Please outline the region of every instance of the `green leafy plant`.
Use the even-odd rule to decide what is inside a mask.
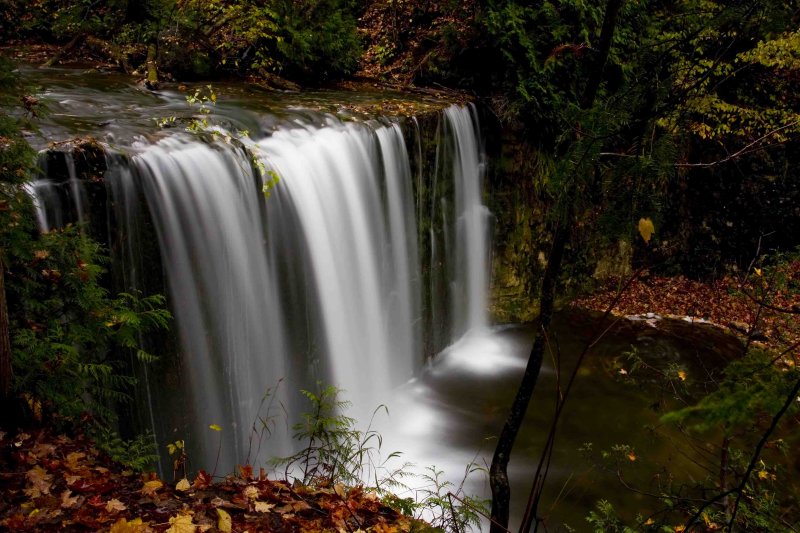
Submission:
[[[129,439],[122,438],[118,433],[102,427],[95,427],[90,435],[100,449],[106,453],[115,461],[137,472],[144,472],[152,469],[159,459],[155,442],[152,434],[148,433],[141,434]]]
[[[290,473],[305,484],[318,485],[332,485],[338,483],[351,486],[361,484],[364,479],[378,478],[377,472],[381,466],[377,461],[383,438],[369,426],[365,431],[358,430],[354,419],[343,414],[350,402],[339,399],[340,389],[318,383],[318,392],[301,391],[311,405],[311,410],[302,414],[300,422],[294,425],[294,438],[306,443],[304,449],[289,457],[279,459],[274,463],[285,466],[287,477]],[[387,460],[397,457],[398,453],[393,453],[388,456]],[[379,407],[376,412],[386,407]]]

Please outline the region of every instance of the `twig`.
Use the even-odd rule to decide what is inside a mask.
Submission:
[[[796,120],[785,125],[768,132],[757,139],[748,144],[738,151],[733,153],[722,159],[708,163],[678,163],[674,166],[681,167],[696,167],[709,168],[726,162],[736,158],[748,152],[752,148],[760,143],[767,138],[785,129],[789,128],[798,124],[800,120]]]

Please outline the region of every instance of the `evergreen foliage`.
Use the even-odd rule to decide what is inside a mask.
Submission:
[[[33,172],[34,153],[20,133],[20,127],[28,117],[18,109],[12,115],[14,100],[22,94],[11,63],[3,59],[0,71],[4,107],[0,111],[0,254],[4,271],[9,330],[13,394],[25,410],[28,421],[54,415],[74,422],[87,411],[101,427],[116,422],[116,406],[129,400],[130,388],[134,381],[129,353],[142,362],[154,361],[155,356],[139,348],[140,334],[169,326],[170,314],[164,308],[164,297],[122,294],[112,297],[102,284],[104,258],[102,248],[77,227],[69,226],[40,234],[36,228],[34,206],[25,186]]]

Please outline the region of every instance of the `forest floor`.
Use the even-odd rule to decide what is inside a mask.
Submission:
[[[167,532],[171,533],[268,531],[275,532],[373,532],[377,533],[434,531],[430,526],[407,516],[384,504],[376,494],[359,487],[348,488],[341,485],[309,487],[268,479],[263,471],[255,474],[250,467],[241,467],[236,475],[216,480],[202,470],[192,481],[185,479],[169,482],[157,478],[155,474],[140,474],[126,469],[101,452],[83,435],[57,434],[45,429],[12,434],[0,431],[0,531],[105,531],[125,533]]]
[[[783,357],[783,362],[791,367],[800,363],[800,289],[800,261],[794,261],[767,272],[758,270],[743,279],[730,275],[708,282],[695,281],[682,276],[666,277],[653,276],[645,272],[625,287],[613,308],[613,314],[625,316],[655,314],[660,316],[709,322],[755,344]],[[595,293],[576,299],[571,305],[604,313],[620,292],[621,284],[619,279],[610,279]]]

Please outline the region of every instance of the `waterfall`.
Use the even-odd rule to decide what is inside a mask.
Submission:
[[[205,140],[179,133],[151,142],[140,141],[126,148],[132,155],[109,155],[105,179],[114,220],[124,234],[124,286],[143,284],[147,266],[134,248],[147,243],[135,213],[143,209],[154,230],[180,347],[180,363],[170,371],[180,378],[144,374],[150,422],[166,414],[152,405],[177,403],[186,423],[157,431],[160,443],[190,437],[196,467],[228,469],[244,461],[262,465],[265,458],[288,453],[292,445],[287,426],[296,421],[302,408],[295,391],[321,381],[341,388],[360,416],[366,416],[392,390],[412,378],[423,362],[427,336],[435,334],[450,342],[468,330],[486,326],[488,273],[488,212],[482,202],[483,161],[474,108],[453,106],[441,114],[434,166],[425,164],[418,125],[409,133],[396,121],[344,122],[324,116],[313,126],[298,124],[279,128],[264,138],[235,141],[220,135]],[[86,197],[78,194],[74,168],[68,174],[82,213]],[[278,177],[268,197],[261,192],[265,182]],[[212,424],[222,428],[218,438],[207,429]],[[48,190],[51,185],[41,182],[33,191]]]

